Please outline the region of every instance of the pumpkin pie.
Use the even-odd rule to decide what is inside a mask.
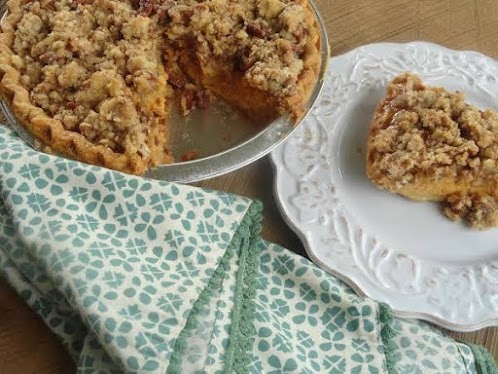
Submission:
[[[419,77],[407,73],[395,78],[388,87],[386,97],[379,103],[369,130],[367,150],[367,175],[380,188],[416,200],[438,201],[443,203],[445,215],[454,220],[464,219],[472,228],[483,229],[498,226],[498,113],[491,110],[481,110],[472,105],[465,103],[463,92],[448,92],[445,88],[425,86]]]
[[[181,110],[186,116],[193,108],[206,108],[214,96],[218,96],[255,119],[270,120],[286,112],[296,121],[303,115],[312,89],[317,80],[320,62],[320,39],[317,23],[307,0],[8,0],[8,15],[2,24],[0,39],[0,92],[20,122],[37,139],[54,152],[85,162],[135,174],[142,174],[148,167],[173,161],[168,140],[169,119],[174,103],[179,101]]]

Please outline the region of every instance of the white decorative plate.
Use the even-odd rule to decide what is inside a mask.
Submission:
[[[364,155],[368,126],[377,103],[383,97],[387,83],[397,74],[407,71],[419,74],[425,82],[465,93],[467,101],[480,107],[498,110],[498,62],[475,52],[457,52],[432,44],[416,42],[408,44],[377,44],[365,46],[331,59],[323,93],[304,124],[284,143],[271,154],[276,173],[275,194],[284,217],[301,238],[311,259],[349,284],[358,292],[391,305],[398,316],[425,319],[452,330],[470,331],[498,324],[498,229],[481,232],[472,231],[443,217],[437,204],[416,202],[376,189],[366,177]]]

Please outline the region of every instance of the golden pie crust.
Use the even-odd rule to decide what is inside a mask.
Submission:
[[[454,220],[464,219],[472,228],[483,229],[498,226],[498,113],[491,110],[480,111],[477,107],[465,103],[463,94],[459,92],[448,92],[445,88],[425,86],[419,77],[407,73],[395,78],[388,87],[386,97],[379,103],[369,130],[367,149],[367,176],[380,188],[416,200],[443,201],[445,215]]]
[[[85,162],[135,174],[142,174],[148,167],[173,161],[168,148],[168,122],[173,102],[180,101],[185,114],[195,107],[207,107],[213,93],[255,119],[269,120],[287,112],[296,121],[303,115],[320,68],[320,37],[317,22],[307,0],[206,0],[202,1],[184,0],[8,0],[9,13],[3,23],[0,38],[0,91],[21,124],[54,152]]]

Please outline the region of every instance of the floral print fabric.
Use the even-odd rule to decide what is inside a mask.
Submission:
[[[385,324],[379,304],[372,300],[359,297],[347,286],[309,261],[284,248],[259,239],[260,204],[241,197],[170,183],[147,180],[39,153],[29,148],[8,129],[0,128],[0,272],[32,308],[63,341],[77,363],[79,373],[335,373],[373,374],[386,373],[478,373],[472,352],[467,345],[455,342],[424,323],[396,320],[388,325],[394,334],[387,338],[381,334]]]

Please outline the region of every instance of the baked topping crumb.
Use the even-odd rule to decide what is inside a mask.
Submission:
[[[448,196],[448,197],[445,203],[444,212],[446,216],[455,221],[464,220],[468,222],[473,228],[480,229],[485,229],[493,227],[498,227],[498,198],[496,195],[482,194],[456,194]]]
[[[190,161],[194,160],[198,158],[198,152],[194,150],[191,150],[186,152],[181,156],[182,161]]]
[[[238,2],[222,0],[173,0],[141,0],[140,8],[149,14],[153,11],[162,21],[168,41],[178,48],[183,48],[187,45],[195,49],[197,57],[202,61],[217,60],[231,65],[242,73],[249,84],[253,87],[282,97],[292,95],[296,89],[298,80],[303,68],[303,59],[309,31],[313,25],[314,19],[305,2],[297,0],[247,0]]]
[[[154,121],[165,118],[166,112],[166,89],[161,87],[165,74],[159,58],[159,33],[150,18],[141,15],[125,2],[110,0],[98,0],[87,3],[70,0],[37,0],[26,2],[23,6],[23,15],[16,30],[13,46],[14,58],[20,60],[21,81],[30,92],[31,102],[62,123],[66,130],[80,133],[90,142],[108,147],[119,153],[135,153],[146,159],[151,158],[147,138]]]
[[[199,86],[195,85],[191,83],[187,83],[181,88],[180,99],[180,113],[186,117],[192,110],[197,108],[204,109],[208,107],[213,99],[213,97],[208,90],[206,90]]]
[[[490,110],[482,111],[474,106],[464,103],[464,94],[448,92],[442,88],[424,86],[418,77],[409,74],[405,74],[398,77],[390,84],[386,98],[379,105],[370,130],[367,161],[369,178],[380,187],[419,200],[429,200],[446,201],[445,213],[452,219],[463,218],[476,228],[492,227],[498,225],[495,189],[497,185],[498,139],[498,113]]]

